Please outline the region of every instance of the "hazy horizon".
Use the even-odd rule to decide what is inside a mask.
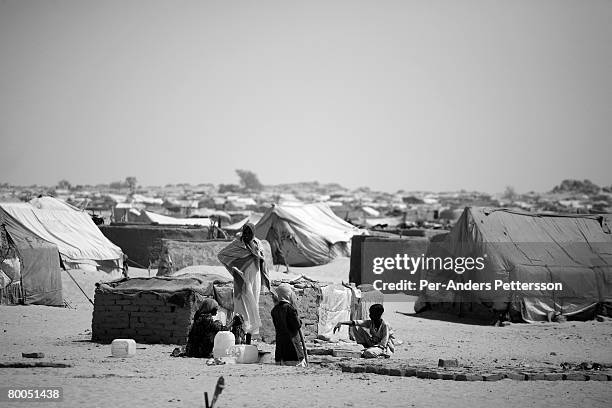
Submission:
[[[54,185],[63,178],[75,184],[107,184],[134,175],[143,186],[185,183],[237,183],[236,168],[252,170],[265,185],[315,181],[339,184],[348,188],[364,186],[380,191],[481,191],[495,194],[511,184],[517,192],[548,191],[565,179],[588,179],[601,186],[612,185],[612,23],[611,1],[399,1],[219,2],[197,1],[6,1],[0,1],[0,136],[0,181],[20,185]]]

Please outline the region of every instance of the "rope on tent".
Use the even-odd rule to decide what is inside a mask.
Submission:
[[[129,262],[133,263],[136,266],[143,269],[147,269],[149,267],[144,266],[133,260],[129,258],[126,258],[126,261]]]
[[[65,270],[83,294],[88,300],[93,306],[94,304],[94,303],[88,296],[78,283],[66,268]]]

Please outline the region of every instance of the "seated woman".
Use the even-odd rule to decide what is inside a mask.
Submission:
[[[214,345],[214,339],[217,333],[228,329],[218,320],[214,320],[218,310],[218,303],[213,299],[205,299],[202,305],[198,311],[194,316],[194,320],[189,334],[185,352],[186,356],[193,357],[207,358],[212,357],[212,353]]]
[[[271,312],[272,318],[276,333],[276,337],[275,360],[277,365],[304,365],[306,361],[302,342],[301,331],[301,323],[295,306],[296,304],[295,294],[289,284],[283,283],[276,288],[276,293],[273,294],[275,305]]]
[[[382,319],[382,315],[384,312],[384,307],[380,304],[375,304],[370,307],[369,312],[370,319],[366,320],[354,320],[337,323],[333,330],[334,333],[340,329],[341,325],[349,325],[354,338],[357,343],[366,347],[362,353],[363,358],[389,357],[395,352],[393,332],[389,324]]]

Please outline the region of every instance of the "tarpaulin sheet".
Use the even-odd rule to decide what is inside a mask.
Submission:
[[[48,200],[42,201],[38,200],[35,205],[28,203],[0,203],[0,217],[11,235],[27,236],[33,234],[46,241],[56,245],[63,259],[71,263],[84,263],[95,264],[95,261],[114,261],[119,268],[122,264],[123,255],[121,249],[112,243],[103,235],[87,213],[76,210],[65,204]]]
[[[162,225],[195,225],[211,227],[211,218],[176,218],[155,213],[149,211],[143,210],[141,214],[142,214],[152,223],[156,223]]]
[[[32,246],[18,245],[18,249],[23,261],[23,266],[21,272],[21,285],[24,304],[29,304],[59,306],[63,306],[61,271],[57,249],[54,245],[38,246]]]
[[[21,293],[19,297],[23,299],[24,304],[33,304],[59,306],[63,306],[60,260],[57,246],[43,240],[32,234],[22,233],[16,233],[7,226],[7,230],[20,259],[20,276],[15,278],[19,279]]]
[[[219,275],[201,275],[199,276],[161,277],[150,277],[122,279],[117,281],[101,283],[97,286],[102,290],[117,293],[127,294],[145,291],[162,293],[165,292],[172,292],[184,290],[192,290],[212,297],[213,291],[212,285],[215,283],[227,283],[228,279]]]
[[[168,299],[188,293],[194,293],[201,296],[215,298],[221,307],[229,310],[233,310],[233,305],[232,296],[233,292],[231,286],[225,285],[233,281],[226,277],[214,274],[204,275],[190,275],[175,277],[150,277],[121,279],[117,281],[97,284],[97,290],[103,292],[115,293],[130,296],[134,296],[144,292],[151,292]],[[184,299],[181,303],[185,303]]]
[[[340,330],[334,334],[333,329],[338,322],[349,321],[350,317],[352,290],[342,285],[329,285],[321,288],[322,296],[321,302],[319,305],[319,311],[318,334],[324,336],[335,339],[349,339],[348,326],[342,326]]]
[[[609,227],[610,215],[555,215],[526,213],[503,209],[472,208],[468,207],[443,241],[430,244],[426,257],[485,257],[485,268],[480,271],[475,270],[459,274],[454,271],[424,269],[421,277],[431,282],[442,282],[455,281],[492,282],[498,280],[505,282],[519,281],[526,283],[561,283],[563,289],[549,290],[516,290],[500,291],[482,290],[478,291],[426,290],[422,293],[420,301],[433,303],[446,302],[478,302],[492,305],[497,308],[508,302],[521,312],[522,318],[526,321],[546,320],[548,312],[559,313],[570,316],[581,313],[599,304],[609,304],[612,300],[612,235]]]
[[[349,256],[350,252],[349,242],[353,235],[358,235],[366,232],[338,218],[328,206],[322,203],[297,206],[274,206],[268,210],[256,225],[256,237],[268,240],[272,248],[274,260],[278,263],[279,254],[287,264],[295,266],[310,266],[326,264],[339,255]]]

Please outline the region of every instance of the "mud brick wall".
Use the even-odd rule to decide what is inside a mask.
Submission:
[[[321,290],[319,284],[315,282],[299,282],[292,285],[297,298],[297,306],[298,314],[302,321],[302,328],[305,338],[310,340],[316,338],[318,333],[319,311],[319,307],[321,299]],[[265,342],[270,343],[275,340],[275,331],[271,316],[271,311],[274,305],[271,293],[266,288],[262,288],[259,303],[259,309],[262,326],[260,329],[260,339]],[[273,291],[283,281],[273,281],[271,285]]]
[[[232,240],[187,240],[165,239],[161,239],[161,248],[162,254],[168,251],[173,265],[173,272],[189,266],[198,265],[222,266],[217,257],[218,253],[229,244]],[[266,240],[261,240],[263,247],[266,260],[269,267],[273,266],[271,250],[269,244]],[[164,273],[160,265],[157,276],[162,276]]]
[[[200,306],[204,297],[197,295],[192,291],[179,292],[188,300],[182,306],[168,302],[169,295],[161,296],[153,292],[143,292],[131,295],[96,290],[92,323],[92,340],[103,343],[109,343],[118,338],[129,338],[141,343],[186,344],[193,316]]]
[[[120,224],[116,225],[100,225],[99,228],[104,235],[113,243],[121,248],[124,253],[132,260],[145,267],[148,267],[150,263],[156,268],[162,249],[162,239],[174,239],[188,241],[195,240],[202,241],[207,239],[208,235],[208,227],[196,226],[165,226],[134,224]]]

